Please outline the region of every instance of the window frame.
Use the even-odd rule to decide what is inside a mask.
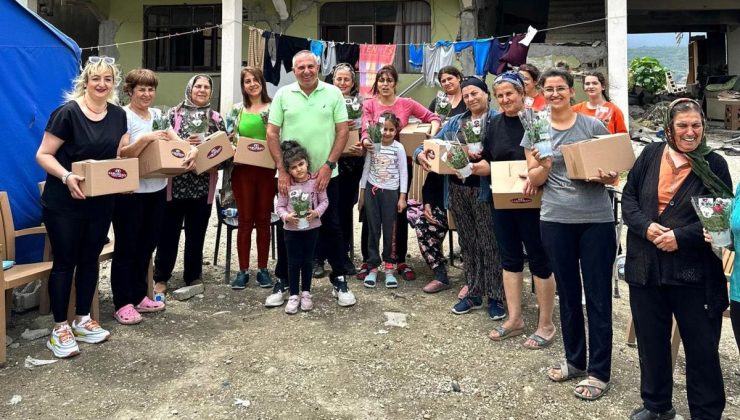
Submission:
[[[374,31],[375,42],[378,43],[377,38],[378,34],[383,32],[378,30],[379,27],[395,27],[400,26],[402,39],[401,44],[408,44],[406,37],[406,33],[407,27],[423,26],[427,26],[430,39],[419,41],[421,43],[430,43],[432,31],[432,9],[429,1],[425,0],[372,1],[364,1],[358,2],[345,0],[345,1],[323,3],[319,9],[318,20],[320,39],[325,41],[346,42],[349,35],[347,26],[352,25],[373,25]],[[424,3],[429,9],[429,21],[408,22],[405,20],[406,10],[406,5],[412,3]],[[379,7],[392,5],[397,7],[399,4],[403,5],[401,16],[396,22],[381,21],[377,20],[377,8]],[[350,18],[350,7],[356,8],[361,6],[372,6],[374,18],[372,22],[352,22]],[[416,71],[412,70],[408,60],[408,50],[405,45],[397,47],[395,61],[400,57],[403,66],[397,70],[401,73],[419,73]],[[345,17],[343,21],[331,21],[324,17],[324,7],[336,7],[340,4],[343,5],[345,10]],[[337,41],[328,37],[326,30],[346,28],[344,31],[345,37],[343,41]]]
[[[155,40],[145,41],[142,58],[143,66],[157,72],[176,73],[211,72],[221,72],[221,47],[222,35],[221,28],[217,27],[197,33]],[[143,21],[143,27],[144,39],[148,39],[191,31],[198,28],[219,25],[222,19],[222,6],[219,2],[210,4],[181,4],[144,6]],[[188,50],[189,56],[187,65],[177,65],[174,61],[173,40],[189,43]],[[213,14],[213,25],[203,25],[195,24],[196,11],[203,8],[212,8]],[[189,24],[172,24],[172,17],[175,12],[181,12],[187,9],[190,20]],[[196,65],[195,60],[198,48],[196,43],[202,43],[202,63],[210,61],[211,65]],[[168,23],[163,24],[158,21],[154,24],[150,24],[150,16],[155,15],[159,21],[159,16],[164,15],[163,10],[167,12]],[[206,47],[210,41],[210,52],[206,52]],[[159,59],[163,55],[163,62]]]

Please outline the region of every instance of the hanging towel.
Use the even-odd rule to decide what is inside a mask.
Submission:
[[[409,64],[416,70],[418,70],[422,67],[423,63],[423,51],[424,45],[422,44],[417,45],[411,44],[408,47]]]
[[[359,56],[360,50],[359,45],[353,44],[342,44],[344,43],[336,45],[336,63],[347,63],[351,65],[356,68],[359,60]]]
[[[319,57],[320,62],[322,61],[322,57],[325,46],[325,44],[323,41],[311,40],[310,43],[310,49],[315,56]]]
[[[442,46],[449,46],[453,44],[451,41],[445,40],[440,40],[435,43],[435,46],[439,47]]]
[[[491,49],[492,39],[481,39],[479,40],[475,40],[473,45],[475,66],[475,74],[478,76],[485,76],[486,72],[486,64],[490,49]]]
[[[529,47],[519,42],[525,38],[525,34],[519,34],[512,37],[509,41],[509,50],[501,58],[497,70],[497,74],[500,74],[506,70],[507,66],[515,67],[525,63],[526,61]]]
[[[277,49],[277,60],[282,63],[286,73],[292,71],[292,60],[294,55],[300,51],[306,50],[310,50],[311,43],[305,38],[301,38],[285,35],[281,35]]]
[[[473,40],[469,40],[467,41],[463,41],[453,42],[455,54],[456,53],[458,53],[472,46],[473,46],[474,41]]]
[[[321,64],[322,75],[327,76],[332,73],[333,68],[336,64],[336,54],[335,43],[332,41],[326,43],[326,47],[323,54]]]
[[[496,39],[491,40],[491,48],[490,48],[486,62],[485,70],[489,73],[495,75],[499,74],[498,69],[500,58],[508,51],[509,47],[509,43],[505,42],[501,43]]]
[[[362,44],[359,48],[359,95],[364,98],[372,97],[372,85],[374,84],[377,71],[384,65],[392,64],[394,60],[396,51],[396,45],[376,45]]]
[[[253,27],[249,27],[249,36],[247,56],[247,65],[255,68],[262,69],[263,65],[265,45],[265,38],[263,38],[263,30]]]
[[[522,45],[529,46],[535,36],[538,32],[534,27],[530,26],[529,27],[526,36],[520,42]]]
[[[266,81],[276,86],[279,84],[280,76],[280,65],[279,61],[273,64],[271,56],[269,43],[273,34],[268,31],[264,31],[262,36],[265,40],[265,45],[263,57],[263,73]],[[274,39],[275,45],[279,42],[280,35],[275,33]]]
[[[430,86],[438,85],[437,74],[442,67],[452,65],[454,58],[454,48],[451,44],[446,46],[426,45],[425,44],[423,58],[424,58],[422,70],[425,85]]]

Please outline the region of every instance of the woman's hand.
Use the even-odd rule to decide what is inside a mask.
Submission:
[[[201,138],[199,135],[195,134],[190,134],[186,140],[187,141],[192,145],[196,146],[201,144]]]
[[[190,150],[183,161],[182,165],[186,167],[186,171],[191,171],[195,169],[195,160],[198,154],[198,149],[192,146]]]
[[[661,235],[671,230],[671,229],[663,226],[657,223],[653,222],[649,226],[646,232],[646,239],[653,242]]]
[[[608,185],[611,185],[615,183],[619,174],[613,171],[605,172],[600,168],[598,168],[598,172],[599,176],[595,177],[587,178],[586,181],[589,182],[596,182]]]
[[[427,156],[427,152],[426,150],[422,150],[422,152],[417,155],[417,161],[423,170],[428,172],[431,171],[431,166],[428,161]]]
[[[317,211],[313,209],[312,209],[308,211],[306,218],[307,221],[310,222],[315,219],[317,219],[320,217]]]
[[[524,183],[522,191],[525,196],[530,197],[531,197],[537,194],[539,190],[539,188],[533,185],[532,184],[526,174],[519,174],[519,177],[525,180]]]
[[[430,204],[425,204],[423,210],[422,216],[430,222],[430,223],[438,225],[440,224],[438,220],[434,217],[432,212],[432,208]]]
[[[362,145],[358,142],[350,147],[349,151],[345,154],[349,156],[359,157],[363,156],[364,152],[364,149]]]
[[[366,150],[370,153],[374,153],[374,144],[368,139],[366,138],[362,140],[362,144]]]
[[[549,170],[552,168],[552,157],[540,158],[540,153],[535,146],[531,148],[532,157],[538,161],[540,165],[541,166]]]
[[[290,224],[297,225],[298,223],[298,218],[296,213],[294,212],[285,216],[285,218],[284,222]]]
[[[81,176],[72,173],[66,177],[66,184],[73,198],[76,199],[82,200],[86,198],[79,186],[80,183],[86,179]]]
[[[711,244],[712,242],[712,237],[710,233],[705,229],[703,229],[704,241]]]
[[[657,237],[653,242],[659,250],[666,252],[670,252],[677,251],[678,247],[674,231],[670,229],[670,231],[664,233]]]
[[[400,213],[401,213],[406,209],[407,205],[405,197],[401,196],[398,201],[397,206],[397,212]]]
[[[468,148],[467,152],[468,156],[470,159],[471,160],[479,160],[481,157],[481,153],[479,152],[471,152]]]

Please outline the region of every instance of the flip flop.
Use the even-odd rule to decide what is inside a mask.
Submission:
[[[537,334],[531,334],[522,344],[522,346],[528,349],[533,350],[538,350],[546,348],[550,346],[553,342],[555,338],[555,333],[549,340]],[[528,345],[526,344],[528,340],[534,341],[537,345]]]
[[[579,382],[574,390],[574,394],[579,398],[584,400],[593,401],[599,399],[610,389],[611,383],[609,382],[604,382],[595,378],[588,378]],[[582,387],[588,389],[591,395],[587,396],[577,391],[577,387]]]
[[[524,330],[521,328],[508,329],[502,326],[496,326],[488,335],[489,339],[493,341],[501,341],[518,336],[522,334]],[[498,336],[494,336],[490,335],[495,331],[498,333]]]
[[[563,382],[582,377],[586,376],[587,372],[584,370],[578,369],[572,366],[564,359],[559,366],[555,365],[551,366],[551,369],[560,369],[560,378],[555,378],[548,370],[547,376],[551,381],[556,382]]]

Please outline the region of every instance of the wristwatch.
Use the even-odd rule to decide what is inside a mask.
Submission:
[[[325,164],[332,170],[334,170],[337,166],[337,162],[333,162],[329,160],[326,160]]]

